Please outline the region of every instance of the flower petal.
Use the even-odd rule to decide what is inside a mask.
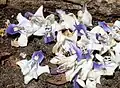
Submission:
[[[76,88],[80,88],[80,87],[77,81],[77,77],[75,77],[73,81],[73,87]]]
[[[87,79],[86,82],[86,88],[96,88],[96,81],[91,79]]]
[[[23,60],[16,62],[18,63],[15,63],[19,65],[24,76],[24,83],[27,84],[34,78],[35,79],[37,79],[39,75],[41,75],[43,73],[50,73],[50,71],[48,65],[44,66],[39,66],[39,63],[41,63],[44,57],[43,53],[41,52],[43,51],[37,51],[33,53],[32,58],[32,59],[28,61],[29,60]]]
[[[79,24],[77,25],[76,23],[75,27],[77,31],[78,29],[78,32],[81,36],[82,33],[79,31],[83,30],[86,35],[87,33],[87,27],[83,24]]]
[[[82,58],[82,50],[77,47],[76,45],[72,44],[72,48],[75,50],[78,57],[77,59],[78,63]]]
[[[28,63],[28,60],[22,60],[20,61],[19,61],[15,64],[19,65],[23,74],[24,75],[25,75],[29,72],[30,68],[25,65]]]
[[[30,12],[26,12],[24,15],[24,17],[26,17],[28,19],[34,15],[34,14]]]
[[[95,55],[96,59],[99,60],[103,65],[104,61],[104,57],[100,56],[102,55],[96,54]]]
[[[40,17],[44,18],[43,13],[43,5],[41,5],[35,13],[34,16]]]
[[[108,28],[108,26],[104,21],[102,22],[98,22],[99,26],[103,28],[105,32],[110,32],[111,30],[109,26]]]
[[[107,35],[107,34],[102,27],[98,26],[96,26],[89,32],[95,34],[97,33],[103,35]]]
[[[33,61],[37,55],[38,59],[38,61],[37,59],[38,63],[41,63],[43,61],[44,57],[43,53],[40,49],[40,51],[37,51],[33,53],[32,57]]]
[[[82,69],[80,75],[81,75],[81,79],[84,80],[86,80],[89,72],[92,68],[93,67],[93,63],[92,59],[89,59],[87,63],[86,61],[86,63]]]
[[[46,44],[51,42],[55,40],[54,39],[52,35],[49,36],[45,35],[44,37],[44,41]]]
[[[82,23],[88,26],[92,26],[92,17],[88,10],[87,9],[86,5],[84,9],[85,9],[85,10],[83,14],[81,19]]]
[[[98,62],[93,62],[93,68],[95,69],[99,69],[104,65],[100,64],[96,63]]]
[[[113,26],[116,27],[120,28],[120,21],[118,20],[116,20]]]
[[[27,18],[23,17],[21,13],[18,13],[17,18],[16,18],[19,23],[17,26],[21,26],[22,27],[26,25],[25,23],[29,23],[30,22]]]
[[[14,24],[10,24],[6,30],[6,33],[9,34],[13,35],[19,33],[19,31],[14,31],[14,27],[16,27],[16,25]]]
[[[86,86],[84,81],[80,79],[76,79],[76,82],[81,86],[84,88],[86,87],[84,86]]]
[[[21,33],[20,37],[18,38],[18,42],[19,46],[23,47],[27,46],[28,41],[28,37],[24,34]]]

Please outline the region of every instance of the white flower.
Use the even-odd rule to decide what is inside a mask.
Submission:
[[[80,11],[78,11],[78,18],[79,22],[81,22],[87,26],[93,26],[92,23],[92,17],[90,13],[88,11],[86,6],[85,4],[84,10],[85,8],[84,12]]]
[[[61,24],[62,28],[69,29],[70,27],[71,30],[75,30],[74,24],[75,26],[76,22],[78,24],[79,23],[76,17],[73,13],[66,14],[64,11],[60,10],[56,10],[57,13],[59,13],[60,19],[62,21]]]
[[[60,53],[63,54],[63,48],[66,52],[67,51],[71,48],[71,44],[72,42],[75,43],[77,42],[77,29],[71,36],[67,36],[63,35],[62,31],[58,31],[57,38],[57,42],[54,46],[52,50],[52,52],[56,54],[56,53]]]
[[[42,52],[41,51],[37,51],[33,53],[32,58],[31,60],[25,60],[27,59],[19,61],[15,64],[19,65],[24,76],[24,83],[26,84],[30,83],[28,82],[30,81],[34,78],[37,79],[39,75],[41,75],[43,73],[50,73],[48,65],[44,66],[39,66],[39,65],[42,61],[44,57]]]

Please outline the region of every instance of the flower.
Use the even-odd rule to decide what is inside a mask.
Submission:
[[[42,51],[37,51],[33,53],[32,58],[31,60],[25,60],[27,59],[19,61],[15,64],[19,65],[24,76],[24,83],[26,84],[30,83],[28,82],[34,78],[37,79],[39,75],[41,75],[43,73],[50,73],[48,65],[44,66],[39,66],[39,63],[40,65],[44,58],[43,52],[42,54]]]
[[[77,31],[74,32],[71,36],[67,36],[62,33],[62,31],[58,31],[57,38],[57,42],[54,46],[52,50],[52,52],[56,54],[56,53],[60,53],[63,54],[63,50],[62,52],[63,48],[65,52],[73,53],[75,52],[73,51],[75,50],[71,49],[70,50],[72,42],[75,43],[77,42]],[[72,52],[70,51],[72,50]]]
[[[65,11],[59,10],[57,9],[56,11],[59,15],[61,21],[61,25],[63,28],[61,29],[68,29],[75,30],[75,26],[74,28],[75,23],[79,23],[76,17],[73,13],[66,14]]]

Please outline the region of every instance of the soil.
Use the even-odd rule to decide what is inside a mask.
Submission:
[[[3,37],[0,37],[0,88],[72,88],[72,83],[68,83],[61,85],[56,85],[48,83],[46,80],[51,77],[53,77],[48,74],[43,74],[36,80],[32,80],[29,84],[25,85],[24,83],[23,76],[20,69],[16,64],[16,62],[22,59],[22,57],[20,57],[20,53],[22,53],[23,52],[27,54],[27,57],[29,60],[33,52],[38,50],[42,50],[45,56],[45,60],[43,61],[42,65],[46,65],[47,64],[52,68],[57,67],[49,63],[49,60],[54,56],[51,51],[52,51],[52,48],[55,43],[49,44],[44,44],[43,39],[42,37],[31,36],[29,39],[29,42],[27,47],[20,48],[16,48],[11,46],[10,41],[16,37],[17,36],[9,36],[7,35]],[[10,19],[11,21],[11,23],[16,23],[16,18],[15,20],[16,15],[20,12],[24,13],[26,11],[21,9],[18,10],[13,7],[9,6],[2,5],[4,6],[0,6],[0,28],[3,27],[4,27],[4,23],[6,19]],[[114,76],[110,77],[102,77],[101,80],[101,85],[97,85],[97,88],[120,88],[120,71],[116,70]],[[28,11],[28,10],[29,9],[25,10]],[[32,12],[34,12],[33,10]]]

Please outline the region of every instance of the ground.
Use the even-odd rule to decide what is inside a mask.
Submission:
[[[45,44],[44,45],[43,41],[42,37],[31,36],[29,39],[29,42],[27,47],[22,48],[18,48],[12,47],[10,43],[11,39],[14,39],[14,37],[8,36],[3,36],[5,37],[0,37],[0,88],[72,88],[72,85],[69,83],[68,83],[61,85],[54,85],[47,82],[46,80],[51,77],[49,74],[43,74],[37,79],[39,80],[33,80],[27,85],[25,85],[23,80],[23,76],[20,69],[16,64],[16,62],[22,59],[20,56],[21,51],[22,52],[25,52],[27,54],[27,58],[30,59],[31,56],[34,51],[38,50],[42,50],[45,56],[45,60],[43,61],[42,65],[44,65],[48,64],[51,68],[54,67],[56,67],[49,63],[49,61],[53,56],[52,52],[52,48],[55,43],[49,44],[51,45]],[[19,10],[14,8],[10,6],[1,6],[0,9],[0,27],[4,27],[3,23],[4,23],[6,19],[10,19],[12,23],[16,23],[15,19],[16,15],[20,12],[24,13],[26,11]],[[98,85],[97,88],[120,88],[120,71],[116,70],[114,76],[110,77],[102,77],[101,80],[101,85]]]

